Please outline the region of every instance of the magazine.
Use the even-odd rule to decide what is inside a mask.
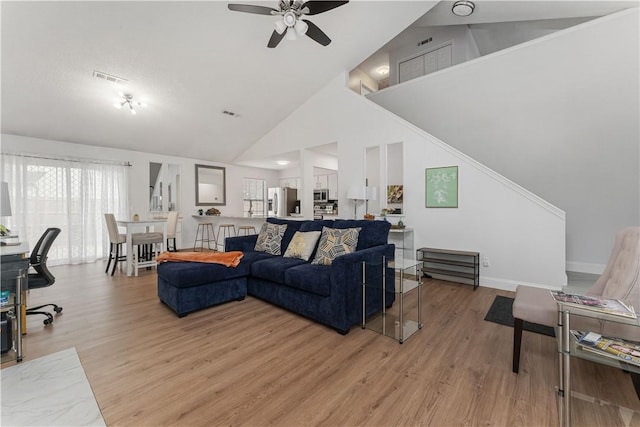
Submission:
[[[574,306],[598,312],[621,316],[637,319],[633,306],[625,304],[623,301],[595,296],[572,294],[568,294],[561,291],[551,291],[551,294],[555,301]]]
[[[584,332],[571,330],[571,334],[575,337],[580,347],[585,350],[594,353],[638,366],[640,366],[640,342],[600,336],[591,332]],[[594,335],[599,337],[593,341]]]

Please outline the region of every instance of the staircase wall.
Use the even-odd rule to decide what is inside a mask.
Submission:
[[[342,74],[315,95],[238,158],[237,163],[299,150],[301,162],[301,177],[312,165],[306,160],[313,147],[336,142],[338,147],[338,181],[340,218],[353,217],[354,203],[345,197],[350,185],[365,183],[365,151],[367,147],[380,147],[385,151],[387,145],[402,142],[403,147],[404,223],[414,230],[414,246],[476,251],[491,261],[488,267],[481,266],[480,285],[512,290],[519,284],[559,288],[566,284],[565,263],[565,216],[564,212],[422,130],[347,88],[347,74]],[[425,208],[425,168],[451,166],[459,166],[459,208]]]
[[[371,100],[564,210],[567,216],[567,266],[569,270],[602,273],[611,250],[615,233],[622,227],[640,224],[639,39],[638,9],[631,9],[604,17],[389,88],[368,96]]]

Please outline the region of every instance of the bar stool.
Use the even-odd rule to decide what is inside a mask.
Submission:
[[[214,246],[213,250],[216,250],[217,246],[215,231],[212,223],[208,222],[204,223],[199,223],[196,233],[196,237],[194,243],[194,252],[197,248],[197,242],[200,241],[200,251],[204,251],[204,243],[207,242],[207,247],[211,250],[210,242],[214,242]],[[200,235],[200,238],[197,236]]]
[[[256,228],[253,226],[244,225],[238,227],[238,235],[248,235],[257,234]]]
[[[235,225],[226,223],[227,224],[220,224],[218,230],[217,245],[222,247],[222,251],[224,251],[224,245],[226,237],[232,237],[237,236]],[[231,233],[233,230],[233,234]]]

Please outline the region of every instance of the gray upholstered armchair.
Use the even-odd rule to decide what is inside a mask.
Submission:
[[[614,299],[626,300],[632,303],[636,309],[640,309],[640,227],[628,227],[617,233],[613,249],[607,265],[603,273],[587,293]],[[518,373],[520,355],[522,331],[524,321],[540,324],[553,327],[557,326],[558,316],[557,305],[551,296],[549,290],[525,286],[517,286],[515,300],[513,304],[514,330],[513,357],[513,372]],[[638,341],[637,329],[624,329],[619,325],[604,325],[603,333]],[[633,375],[634,384],[640,396],[640,379]],[[592,329],[587,325],[579,325],[583,329]]]

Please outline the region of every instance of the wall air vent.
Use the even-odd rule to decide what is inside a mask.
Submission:
[[[239,117],[236,113],[228,110],[224,110],[222,113],[222,114],[227,115],[231,117]]]
[[[432,37],[430,37],[417,43],[417,46],[421,46],[426,44],[432,41]]]
[[[127,84],[128,80],[112,75],[105,73],[100,71],[94,70],[93,75],[96,78],[105,80],[110,82],[119,84],[123,85]]]

